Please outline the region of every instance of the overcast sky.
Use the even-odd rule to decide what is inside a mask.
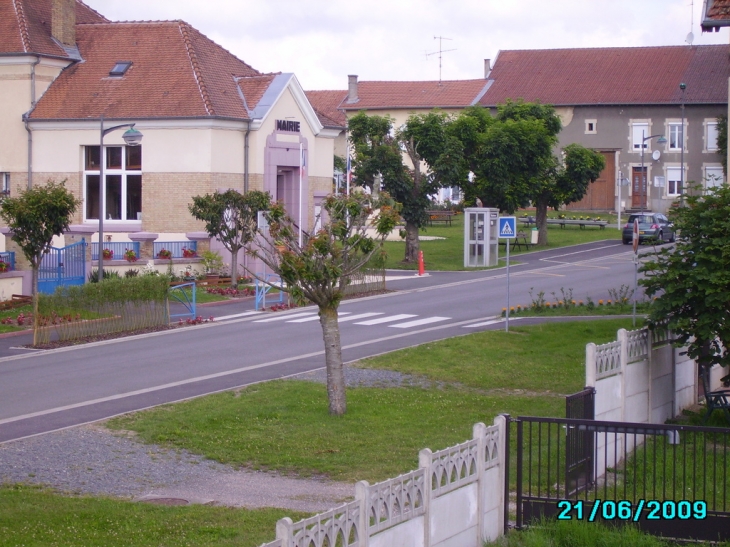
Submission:
[[[442,79],[483,78],[484,58],[495,59],[499,50],[684,45],[690,30],[694,35],[694,44],[729,44],[728,28],[716,33],[701,33],[700,26],[703,0],[674,0],[242,0],[85,0],[87,4],[112,20],[184,20],[247,63],[263,72],[294,72],[305,89],[347,89],[347,74],[357,74],[361,80],[439,80],[439,41],[434,36],[442,36],[443,54]]]

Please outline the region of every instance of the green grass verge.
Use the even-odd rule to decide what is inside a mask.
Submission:
[[[13,324],[0,324],[0,333],[13,332],[22,330],[26,330],[29,326],[18,326],[16,320],[21,313],[27,315],[32,313],[32,304],[8,310],[0,311],[0,320],[9,318],[13,320]]]
[[[492,547],[661,547],[673,547],[678,545],[644,533],[632,526],[608,526],[597,523],[589,523],[581,521],[545,521],[539,525],[533,526],[521,531],[513,530],[495,542],[486,544]]]
[[[274,509],[249,510],[198,505],[170,507],[100,498],[65,496],[35,487],[18,485],[14,486],[0,486],[0,547],[33,546],[55,546],[72,547],[103,546],[147,547],[151,545],[178,546],[255,547],[273,539],[276,520],[286,516],[298,520],[309,515],[288,510]]]
[[[442,237],[446,239],[420,241],[420,248],[423,252],[427,270],[442,271],[452,271],[469,269],[463,267],[464,258],[463,241],[463,229],[464,215],[460,214],[454,218],[452,226],[441,225],[429,226],[421,230],[420,235]],[[603,240],[616,240],[621,238],[621,232],[616,229],[608,228],[604,229],[571,227],[562,228],[551,225],[548,229],[548,246],[539,249],[550,249]],[[417,264],[402,264],[405,251],[405,243],[401,241],[385,241],[384,248],[387,254],[386,269],[417,269]],[[517,256],[528,251],[510,251],[510,257]],[[500,246],[500,257],[505,255],[505,246]],[[538,250],[537,246],[531,250]]]
[[[583,386],[585,343],[612,341],[618,328],[627,326],[631,320],[609,320],[583,323],[566,323],[514,328],[511,333],[486,332],[433,343],[363,361],[360,366],[389,369],[423,376],[435,382],[432,388],[348,388],[348,410],[344,417],[329,416],[325,386],[303,381],[277,381],[254,385],[235,393],[228,392],[118,418],[108,422],[109,428],[135,430],[143,441],[184,448],[224,463],[305,475],[322,474],[338,480],[383,480],[416,468],[418,451],[427,446],[435,451],[469,439],[473,422],[490,423],[497,414],[564,416],[564,399],[556,394],[575,392]]]

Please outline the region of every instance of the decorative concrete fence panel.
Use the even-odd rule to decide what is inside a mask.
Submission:
[[[504,506],[506,417],[498,416],[490,428],[481,423],[474,426],[472,440],[437,452],[425,449],[419,453],[419,469],[372,486],[363,480],[356,484],[355,501],[296,523],[287,518],[281,519],[276,526],[277,540],[261,547],[392,547],[481,547],[484,541],[495,539],[504,534]]]

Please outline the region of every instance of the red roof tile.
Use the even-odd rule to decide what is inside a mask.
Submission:
[[[268,74],[259,76],[249,76],[238,78],[237,80],[239,88],[245,99],[245,105],[249,112],[253,112],[266,91],[276,76],[276,74]]]
[[[630,48],[561,49],[557,50],[513,50],[500,52],[489,78],[493,83],[479,103],[486,106],[493,106],[509,99],[522,99],[556,105],[642,104],[662,104],[679,102],[681,95],[678,84],[686,82],[685,102],[693,103],[726,104],[728,100],[728,78],[730,74],[729,46],[724,45],[682,46]]]
[[[237,88],[236,78],[244,76],[257,76],[261,74],[181,20],[161,22],[122,22],[90,25],[77,24],[77,43],[84,62],[75,64],[64,70],[42,97],[31,115],[31,119],[77,119],[106,117],[124,119],[198,117],[214,116],[247,119],[247,114]],[[109,78],[109,72],[117,61],[132,61],[132,65],[122,78]]]
[[[47,0],[0,0],[0,55],[4,53],[29,53],[68,58],[66,51],[57,44],[51,37],[51,2]],[[76,22],[88,24],[108,22],[108,20],[82,2],[77,0],[76,7]]]
[[[471,105],[477,100],[487,84],[485,79],[476,80],[434,81],[363,81],[358,83],[358,93],[359,101],[355,103],[342,102],[340,108],[347,110],[378,109],[439,108],[461,108]]]
[[[340,104],[347,96],[347,91],[337,90],[317,90],[305,92],[310,103],[317,114],[322,124],[327,127],[347,127],[347,119],[343,111],[338,108]]]

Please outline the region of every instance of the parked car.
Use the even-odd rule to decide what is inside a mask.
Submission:
[[[660,243],[667,242],[675,242],[675,237],[674,226],[665,215],[660,213],[646,212],[641,213],[635,213],[630,215],[628,221],[623,227],[622,240],[624,244],[631,244],[633,237],[633,226],[635,219],[639,219],[639,242],[652,241]]]

